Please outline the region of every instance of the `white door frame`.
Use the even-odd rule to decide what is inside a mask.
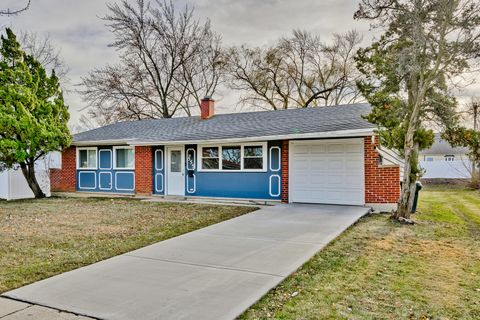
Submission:
[[[307,144],[317,142],[330,142],[334,141],[336,142],[340,140],[347,141],[359,141],[362,145],[362,154],[363,162],[361,167],[362,171],[363,199],[363,204],[365,204],[365,192],[366,188],[365,181],[365,155],[364,146],[365,142],[363,137],[356,138],[348,138],[326,139],[302,140],[289,140],[288,153],[288,203],[293,203],[292,195],[293,167],[293,144]]]
[[[183,145],[177,145],[173,146],[165,146],[164,166],[165,170],[165,195],[170,195],[169,187],[170,171],[170,151],[173,150],[180,150],[181,152],[181,175],[182,179],[181,183],[182,187],[182,191],[181,194],[174,194],[177,195],[184,196],[185,194],[185,146]]]

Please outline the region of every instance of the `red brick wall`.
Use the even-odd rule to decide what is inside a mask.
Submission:
[[[150,195],[152,193],[153,185],[153,173],[152,168],[153,162],[152,153],[152,147],[144,146],[136,146],[135,149],[135,193],[140,194],[146,194]]]
[[[284,140],[283,142],[282,140],[281,156],[282,184],[281,194],[282,202],[288,203],[289,188],[288,184],[289,176],[289,142],[288,140]]]
[[[50,169],[50,177],[51,191],[72,192],[76,190],[76,146],[71,146],[62,152],[62,165],[61,169]]]
[[[375,142],[372,144],[371,137],[366,137],[364,140],[365,164],[365,199],[366,203],[396,203],[400,195],[400,169],[398,166],[392,167],[385,167],[379,166],[378,162],[379,154],[375,150],[375,146],[378,146],[378,137],[375,138]]]

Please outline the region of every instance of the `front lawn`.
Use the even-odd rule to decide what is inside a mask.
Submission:
[[[243,315],[241,319],[264,319],[268,318],[287,319],[480,319],[480,195],[477,191],[457,190],[442,190],[438,189],[421,192],[420,211],[412,217],[418,223],[413,226],[404,225],[391,221],[387,215],[374,215],[363,218],[276,288],[271,291]]]
[[[143,202],[135,199],[79,198],[52,198],[50,199],[0,202],[0,292],[4,292],[41,279],[99,261],[122,253],[247,213],[255,209],[247,207],[220,206],[193,204],[182,204],[151,202]]]

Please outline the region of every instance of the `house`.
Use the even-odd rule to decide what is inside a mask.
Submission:
[[[471,177],[472,164],[467,155],[469,149],[458,147],[454,148],[446,141],[442,139],[440,134],[437,133],[433,144],[431,148],[420,151],[420,165],[424,172],[422,178],[427,179],[467,179]]]
[[[33,198],[35,197],[29,186],[18,164],[12,168],[4,170],[0,170],[0,199],[11,200]],[[48,198],[50,195],[50,189],[49,170],[53,168],[59,169],[61,156],[59,152],[52,152],[36,161],[35,166],[35,173],[37,181],[42,190]]]
[[[380,157],[378,141],[374,134],[374,126],[361,117],[371,111],[368,104],[345,105],[319,108],[310,108],[214,115],[214,101],[207,98],[201,102],[201,116],[153,120],[142,120],[117,123],[74,135],[72,147],[64,151],[62,159],[62,169],[52,171],[52,191],[121,193],[169,196],[257,199],[273,201],[375,206],[379,208],[393,207],[399,197],[400,165],[393,157]]]

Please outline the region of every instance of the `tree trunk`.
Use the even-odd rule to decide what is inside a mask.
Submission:
[[[45,198],[46,196],[41,189],[37,181],[35,174],[35,168],[33,159],[31,159],[31,164],[28,164],[24,162],[20,163],[20,166],[22,170],[22,172],[29,186],[34,194],[35,198]]]

